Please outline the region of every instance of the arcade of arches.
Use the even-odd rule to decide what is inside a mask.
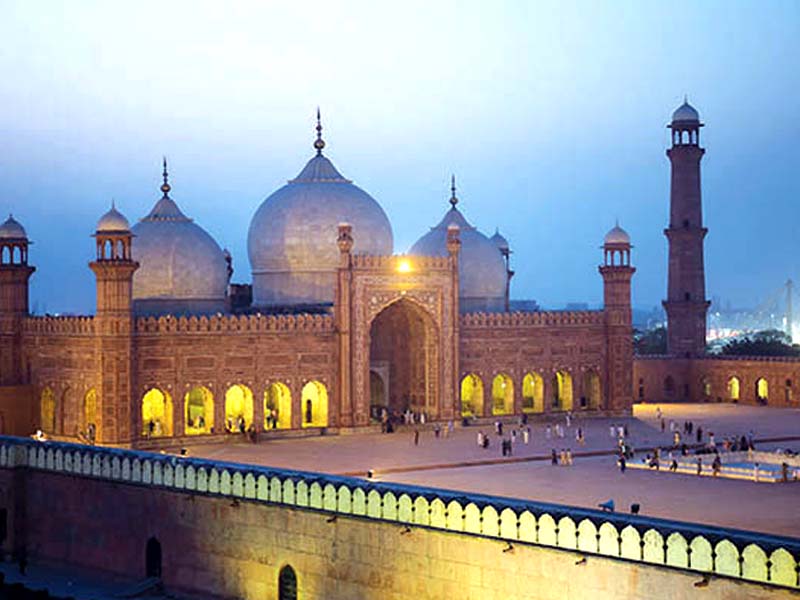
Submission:
[[[667,359],[649,359],[639,358],[634,361],[634,382],[637,386],[639,401],[689,401],[722,402],[784,406],[798,406],[793,388],[800,375],[800,361],[752,359],[729,359],[721,358],[707,358],[702,361],[679,361]]]
[[[168,393],[158,388],[151,388],[143,394],[141,402],[142,436],[147,438],[173,435],[174,428],[172,399]],[[194,386],[184,395],[184,408],[185,414],[184,435],[201,435],[214,433],[215,398],[213,393],[206,386]],[[247,385],[233,384],[224,393],[224,429],[231,434],[249,430],[255,423],[255,404],[253,392]],[[281,382],[273,382],[266,387],[263,396],[263,430],[278,429],[292,428],[292,395],[288,386]],[[329,400],[327,387],[317,379],[305,383],[302,389],[302,427],[327,427],[329,423]],[[41,405],[43,418],[55,412],[55,401],[51,390],[44,388]]]
[[[484,401],[484,382],[480,375],[473,373],[464,374],[460,384],[461,398],[461,416],[466,417],[494,416],[515,414],[518,410],[530,414],[537,414],[554,411],[570,411],[576,408],[594,410],[604,409],[602,382],[599,374],[594,368],[584,372],[580,381],[582,385],[579,405],[575,407],[572,373],[566,370],[560,370],[554,373],[550,382],[551,403],[546,404],[545,379],[540,372],[532,371],[524,374],[520,382],[521,396],[521,405],[519,409],[515,406],[515,383],[513,378],[505,373],[498,373],[491,380],[491,406],[486,408]]]
[[[437,335],[435,325],[427,312],[411,300],[402,299],[389,305],[376,316],[370,325],[370,412],[375,417],[385,409],[389,414],[399,414],[405,411],[424,412],[433,419],[439,414],[438,383],[439,373]]]

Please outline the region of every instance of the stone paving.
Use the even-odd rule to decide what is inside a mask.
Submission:
[[[758,445],[762,449],[778,447],[800,449],[800,410],[717,404],[663,404],[635,406],[633,417],[625,419],[574,419],[564,438],[546,439],[544,423],[532,423],[533,436],[527,447],[519,436],[511,460],[501,457],[499,440],[491,426],[479,428],[490,435],[491,445],[486,451],[476,445],[477,427],[457,428],[453,437],[435,439],[431,430],[420,428],[420,446],[414,446],[412,429],[390,434],[363,434],[268,441],[257,444],[235,443],[190,446],[191,455],[228,461],[334,473],[362,474],[373,468],[383,480],[471,491],[590,507],[613,497],[619,511],[626,511],[632,502],[641,504],[642,514],[800,537],[800,484],[769,484],[732,480],[718,480],[678,474],[667,477],[646,471],[630,470],[621,474],[612,455],[580,456],[584,453],[600,453],[612,450],[617,442],[609,434],[609,424],[628,424],[629,439],[635,448],[670,445],[673,439],[667,423],[672,419],[681,424],[687,419],[715,434],[718,443],[726,436],[754,432],[756,440],[797,436],[797,440]],[[551,448],[571,448],[576,458],[572,467],[552,466],[547,458]],[[582,447],[575,442],[575,429],[580,426],[585,430],[586,444]],[[668,427],[662,434],[655,407],[660,407]]]

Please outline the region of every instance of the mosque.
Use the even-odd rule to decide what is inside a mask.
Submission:
[[[150,211],[134,225],[114,206],[98,220],[93,237],[97,256],[89,265],[96,278],[96,313],[92,316],[32,316],[28,304],[28,282],[35,269],[29,258],[30,241],[23,226],[11,216],[0,228],[0,431],[26,435],[39,428],[51,436],[138,447],[219,438],[246,430],[263,436],[332,433],[368,427],[409,410],[435,421],[494,418],[525,414],[544,416],[570,411],[603,414],[628,414],[632,405],[631,246],[629,235],[617,225],[605,236],[599,273],[605,285],[602,310],[567,311],[511,310],[509,244],[498,232],[490,238],[467,220],[453,185],[446,213],[404,254],[394,254],[392,226],[378,201],[340,173],[326,154],[318,115],[314,154],[297,176],[265,199],[255,212],[247,235],[253,284],[231,284],[231,258],[208,232],[183,212],[173,197],[165,160],[161,195]]]

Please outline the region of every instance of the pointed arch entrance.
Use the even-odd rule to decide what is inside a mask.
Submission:
[[[386,365],[389,373],[385,405],[390,414],[399,414],[405,411],[424,412],[431,418],[439,416],[439,379],[440,375],[438,337],[436,327],[428,312],[415,302],[404,298],[391,303],[377,314],[370,325],[369,365]]]

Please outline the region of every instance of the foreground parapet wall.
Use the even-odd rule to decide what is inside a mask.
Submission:
[[[163,558],[162,576],[168,588],[247,598],[274,597],[280,570],[288,565],[295,571],[301,598],[408,597],[555,598],[578,597],[653,598],[669,589],[671,598],[690,598],[707,572],[715,575],[702,592],[709,598],[793,597],[798,589],[797,572],[800,540],[519,500],[331,476],[119,450],[0,437],[0,498],[12,521],[6,552],[25,546],[31,559],[72,563],[137,577],[144,576],[147,541],[158,540]]]

